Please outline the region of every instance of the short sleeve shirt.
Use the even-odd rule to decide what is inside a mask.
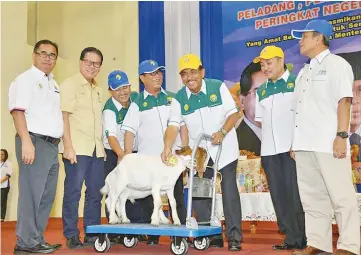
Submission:
[[[54,138],[60,138],[63,134],[63,120],[60,105],[60,93],[58,85],[54,79],[53,74],[46,75],[34,66],[32,67],[17,77],[15,79],[11,84],[9,90],[9,111],[20,110],[24,111],[28,131],[31,132],[42,135],[50,136]]]
[[[108,136],[112,136],[116,137],[122,149],[124,150],[124,135],[125,131],[121,129],[129,108],[124,107],[117,101],[113,97],[109,98],[104,107],[102,116],[103,130],[103,143],[105,148],[111,150],[108,140]],[[130,97],[130,103],[134,101],[137,98],[138,94],[137,92],[131,92]],[[137,143],[135,140],[133,146],[133,151],[135,151],[137,147]]]
[[[198,94],[194,94],[185,86],[177,92],[175,98],[172,102],[171,109],[171,115],[169,125],[179,127],[184,122],[188,129],[190,141],[195,141],[200,133],[211,135],[221,129],[230,115],[237,112],[237,107],[228,89],[224,83],[220,81],[212,79],[203,79],[201,89]],[[222,149],[218,165],[219,169],[238,159],[239,154],[238,147],[238,142],[236,132],[234,128],[232,128],[225,137],[222,144]],[[218,145],[212,145],[211,142],[205,142],[200,145],[205,148],[209,153],[214,162],[215,160],[218,149]]]
[[[60,86],[61,96],[61,110],[64,112],[69,112],[70,129],[72,142],[76,155],[92,156],[95,148],[97,157],[104,157],[104,149],[102,141],[102,113],[103,105],[101,89],[99,87],[96,83],[90,84],[87,81],[80,72],[65,80]]]

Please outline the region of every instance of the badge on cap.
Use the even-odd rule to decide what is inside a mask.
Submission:
[[[213,95],[210,95],[210,100],[211,102],[215,102],[217,100],[217,96],[215,94],[211,94]]]
[[[150,61],[150,64],[154,66],[155,64],[155,62],[154,61]]]
[[[189,105],[187,104],[184,105],[184,110],[187,111],[189,110]]]
[[[148,103],[147,105],[147,102],[144,102],[143,105],[145,107],[147,107]]]
[[[294,88],[294,84],[295,83],[291,82],[287,84],[287,88],[290,89]]]
[[[184,60],[185,63],[188,63],[189,62],[189,58],[187,56]]]
[[[117,74],[116,77],[117,80],[120,80],[121,79],[121,75],[119,74]]]

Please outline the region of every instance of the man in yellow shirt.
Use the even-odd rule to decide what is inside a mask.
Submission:
[[[82,247],[83,245],[79,239],[78,220],[78,210],[82,187],[84,180],[86,186],[84,210],[84,229],[89,225],[93,225],[100,224],[101,214],[101,195],[99,191],[104,184],[104,150],[101,138],[102,136],[102,125],[101,120],[103,104],[101,94],[101,90],[95,80],[103,61],[103,56],[100,50],[92,47],[88,47],[83,50],[80,57],[80,72],[67,79],[60,85],[61,93],[61,109],[63,113],[64,127],[64,134],[63,138],[64,146],[63,160],[65,168],[64,194],[62,211],[63,227],[63,233],[67,240],[67,245],[69,249]],[[84,244],[91,244],[96,238],[87,236],[84,239]]]

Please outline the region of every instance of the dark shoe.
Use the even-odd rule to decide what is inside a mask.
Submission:
[[[240,242],[235,240],[231,240],[229,241],[228,242],[228,250],[231,251],[240,251],[242,249],[241,246]]]
[[[159,243],[159,237],[149,236],[148,235],[148,240],[146,242],[147,245],[158,245]]]
[[[114,244],[121,244],[125,243],[123,242],[124,236],[120,235],[110,235],[110,236],[108,235],[110,242]]]
[[[147,236],[145,235],[138,235],[137,237],[139,242],[146,242],[147,240]]]
[[[292,254],[293,255],[321,255],[330,254],[326,252],[311,246],[307,246],[305,249],[293,251]]]
[[[211,239],[210,243],[210,247],[223,248],[224,246],[223,239]]]
[[[279,243],[281,244],[274,245],[272,246],[273,250],[293,250],[299,248],[294,245],[290,245],[284,242]]]
[[[83,245],[86,246],[93,246],[98,237],[96,236],[90,236],[92,237],[85,236],[84,239]]]
[[[14,254],[34,253],[46,254],[51,253],[55,251],[55,249],[50,248],[41,244],[38,244],[38,245],[32,248],[30,248],[20,247],[16,245],[14,249]]]
[[[68,248],[71,249],[83,248],[83,243],[80,241],[79,236],[77,236],[67,239],[67,243],[66,243]]]
[[[61,248],[62,245],[60,244],[54,244],[52,245],[48,243],[43,244],[44,247],[46,247],[57,250],[57,249]]]

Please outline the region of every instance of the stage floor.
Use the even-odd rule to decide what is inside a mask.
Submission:
[[[251,234],[250,227],[250,222],[244,222],[242,227],[244,236],[242,245],[243,250],[240,254],[261,255],[274,254],[281,255],[292,254],[288,251],[281,252],[272,250],[272,245],[279,243],[284,237],[278,233],[277,223],[273,222],[257,222],[257,231],[255,234]],[[52,244],[57,243],[63,244],[63,247],[52,254],[65,254],[69,255],[72,254],[83,255],[97,254],[92,247],[87,247],[83,249],[74,250],[70,250],[65,247],[66,241],[62,234],[62,221],[58,218],[51,218],[45,235],[47,242]],[[113,245],[109,251],[104,254],[120,254],[124,255],[129,254],[171,254],[169,250],[169,237],[161,237],[159,246],[148,246],[144,243],[141,242],[137,247],[130,249],[126,248],[122,245]],[[13,254],[13,249],[16,243],[15,228],[15,222],[5,222],[1,224],[1,254]],[[225,243],[225,247],[223,249],[215,248],[209,248],[206,252],[198,251],[190,247],[188,254],[192,255],[193,254],[236,254],[233,252],[228,252],[227,247],[227,243]],[[337,237],[337,234],[334,234],[334,244]],[[81,240],[83,236],[83,231],[81,234]]]

